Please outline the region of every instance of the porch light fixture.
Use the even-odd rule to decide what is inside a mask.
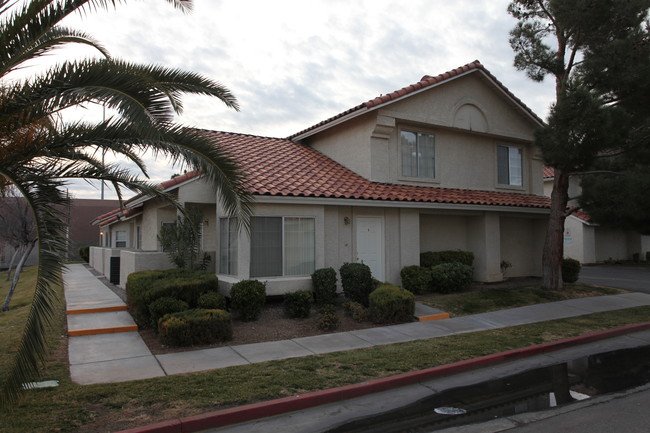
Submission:
[[[346,216],[345,218],[344,216],[344,224],[346,225],[350,225],[350,218]]]

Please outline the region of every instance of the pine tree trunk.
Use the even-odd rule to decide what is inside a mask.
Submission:
[[[542,288],[549,290],[561,290],[563,287],[561,268],[563,256],[564,224],[566,217],[565,213],[568,201],[568,194],[569,178],[568,174],[556,168],[554,175],[553,190],[551,196],[551,208],[548,227],[543,254],[542,283]]]

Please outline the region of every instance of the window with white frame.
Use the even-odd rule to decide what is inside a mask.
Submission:
[[[114,232],[115,236],[115,240],[114,245],[115,248],[125,248],[127,245],[127,232],[123,230],[118,230]]]
[[[310,275],[315,270],[315,219],[311,217],[253,217],[251,228],[251,250],[250,277],[295,276]]]
[[[515,146],[497,145],[497,152],[498,184],[502,185],[519,186],[523,186],[522,155],[522,148]]]
[[[236,275],[237,273],[238,234],[237,227],[237,222],[235,218],[220,218],[219,223],[220,224],[219,231],[220,252],[219,253],[219,271],[221,274],[232,275]]]
[[[401,162],[402,168],[402,176],[411,177],[427,178],[431,179],[435,178],[435,136],[432,134],[403,130],[400,133]]]

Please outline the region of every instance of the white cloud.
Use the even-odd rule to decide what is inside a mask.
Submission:
[[[509,0],[409,0],[405,1],[373,0],[348,1],[314,0],[243,0],[235,1],[195,0],[194,12],[184,16],[162,0],[147,0],[119,5],[117,11],[96,11],[83,18],[69,19],[69,25],[87,30],[105,44],[114,56],[135,62],[160,64],[202,73],[226,85],[239,99],[241,111],[235,112],[214,99],[202,97],[186,97],[182,123],[203,128],[284,137],[365,101],[416,82],[425,74],[435,75],[478,59],[500,80],[540,116],[545,116],[553,94],[553,83],[534,84],[512,66],[513,55],[508,43],[508,32],[516,22],[505,12]],[[147,160],[151,173],[158,178],[170,175],[174,171],[166,164]]]

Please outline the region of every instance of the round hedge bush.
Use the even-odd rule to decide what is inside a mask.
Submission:
[[[473,270],[470,266],[460,263],[445,263],[435,266],[431,270],[431,286],[433,291],[441,293],[452,293],[467,290],[471,285],[473,281]]]
[[[415,298],[413,293],[400,287],[392,285],[382,285],[371,293],[369,298],[370,304],[369,311],[370,319],[375,323],[387,323],[408,322],[413,320],[415,308]]]
[[[336,271],[332,267],[328,268],[317,269],[311,276],[314,290],[314,300],[317,305],[334,304],[337,298],[337,290],[336,286],[337,280]]]
[[[305,290],[301,290],[299,291],[291,292],[284,294],[283,306],[284,314],[290,318],[305,318],[309,316],[313,300],[313,295],[311,291]]]
[[[400,273],[403,288],[415,294],[420,294],[425,292],[431,285],[431,270],[432,269],[420,266],[415,265],[403,267]]]
[[[345,263],[339,268],[344,295],[348,300],[358,302],[367,307],[369,304],[369,294],[373,291],[374,287],[372,276],[370,269],[367,265],[360,263]]]
[[[265,284],[257,280],[242,280],[231,287],[230,295],[231,297],[231,307],[239,314],[239,318],[244,321],[254,321],[258,319],[266,300],[266,295]]]
[[[579,261],[574,259],[568,258],[564,258],[562,262],[562,278],[563,282],[568,283],[573,283],[578,280],[581,269],[581,265]]]
[[[233,336],[231,316],[228,312],[217,309],[213,310],[199,309],[193,309],[167,315],[162,318],[159,323],[159,332],[162,343],[171,346],[185,346],[207,344],[218,342],[231,340]]]
[[[197,302],[197,307],[201,309],[217,309],[226,310],[227,304],[225,296],[217,292],[211,291],[210,292],[206,292],[200,295]]]
[[[161,297],[149,304],[148,308],[151,319],[151,324],[153,329],[157,329],[159,320],[165,315],[180,312],[189,309],[188,303],[184,301],[170,297]]]

